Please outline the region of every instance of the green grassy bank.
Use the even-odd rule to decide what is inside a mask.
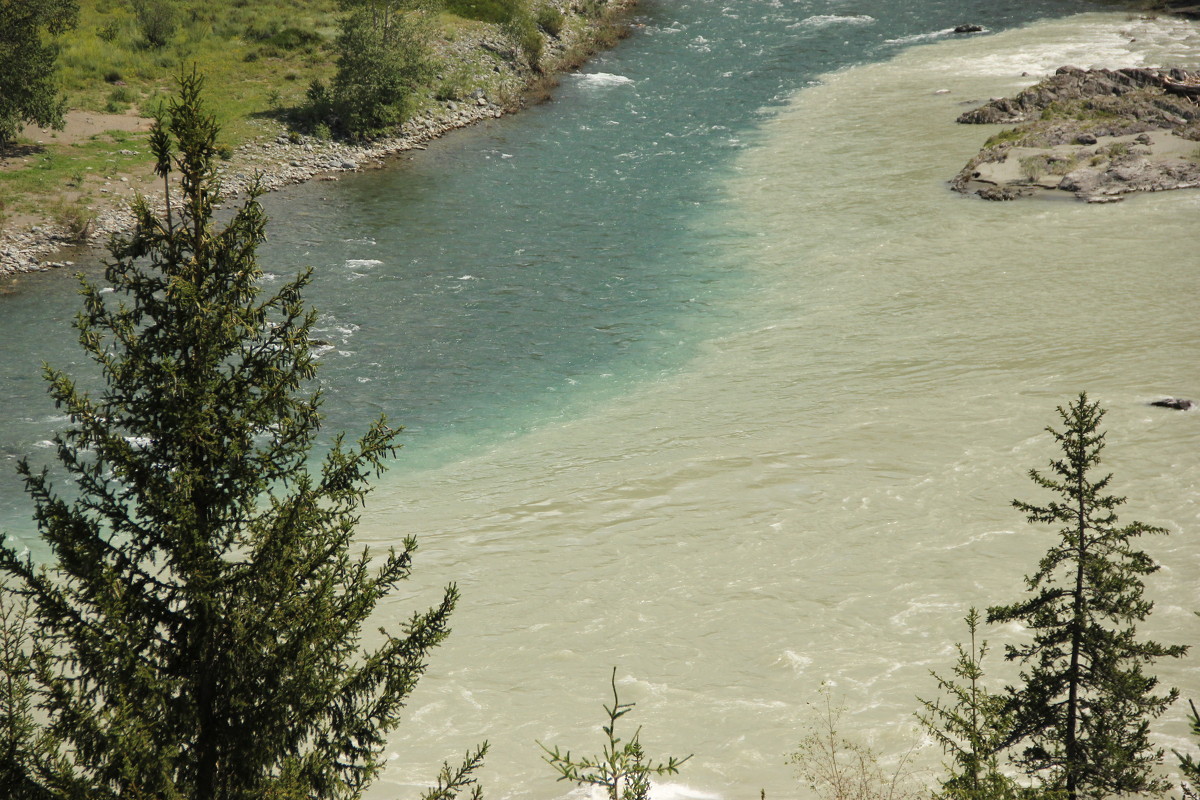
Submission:
[[[205,76],[209,105],[221,125],[221,157],[236,160],[239,146],[296,131],[298,114],[314,79],[328,83],[336,69],[336,43],[342,11],[334,0],[81,0],[78,26],[59,37],[61,78],[69,109],[65,131],[28,128],[15,144],[0,152],[0,233],[48,223],[69,236],[83,238],[95,213],[121,203],[151,183],[151,163],[145,141],[149,117],[174,90],[180,70],[194,67]],[[618,8],[596,0],[441,0],[404,13],[418,15],[435,65],[429,80],[413,89],[412,113],[425,114],[482,90],[490,101],[510,110],[557,72],[577,65],[595,49],[613,45],[622,31]]]

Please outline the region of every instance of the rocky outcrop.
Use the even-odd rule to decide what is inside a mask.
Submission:
[[[1167,87],[1173,83],[1200,83],[1200,72],[1177,69],[1163,71],[1139,68],[1086,70],[1064,65],[1052,76],[1010,98],[998,98],[960,116],[957,122],[969,124],[1020,124],[1040,119],[1047,110],[1062,113],[1078,110],[1102,123],[1099,117],[1115,113],[1122,118],[1111,122],[1116,125],[1139,124],[1154,127],[1182,125],[1200,119],[1200,106],[1184,97],[1170,94]]]
[[[961,124],[1006,124],[1018,126],[993,137],[950,183],[957,191],[974,193],[986,199],[1008,200],[1045,192],[1064,191],[1089,202],[1114,202],[1131,193],[1200,187],[1200,72],[1180,69],[1158,70],[1144,69],[1084,70],[1069,66],[1011,98],[997,98],[958,117]]]

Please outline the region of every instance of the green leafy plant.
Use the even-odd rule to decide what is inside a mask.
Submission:
[[[389,17],[387,25],[363,8],[345,15],[337,42],[337,72],[327,88],[316,80],[310,87],[308,95],[311,107],[307,116],[315,121],[322,121],[343,135],[358,138],[389,132],[409,117],[415,91],[434,73],[431,57],[421,18],[414,16]]]
[[[523,53],[531,69],[540,72],[540,62],[544,46],[542,35],[532,15],[527,10],[523,9],[515,15],[504,25],[505,32],[515,40],[521,53]]]
[[[562,31],[565,25],[565,17],[559,9],[551,5],[543,5],[537,9],[535,20],[538,27],[548,35],[554,37],[558,37]]]
[[[598,786],[604,789],[609,800],[648,800],[651,777],[677,773],[680,766],[691,758],[691,754],[681,759],[671,756],[665,762],[653,763],[648,760],[640,742],[640,726],[627,742],[616,735],[616,722],[631,711],[636,704],[620,702],[616,684],[616,670],[614,666],[611,678],[613,700],[611,706],[605,704],[604,709],[608,717],[608,724],[601,727],[606,739],[601,755],[576,759],[567,751],[563,751],[557,746],[550,748],[538,741],[545,754],[542,758],[560,773],[558,780],[567,780],[581,786]]]
[[[58,50],[48,34],[62,33],[75,25],[78,17],[78,5],[60,0],[23,0],[0,3],[0,122],[0,144],[12,142],[25,122],[62,129],[66,101],[58,89]]]
[[[152,49],[160,49],[169,44],[179,25],[179,15],[174,3],[169,0],[134,0],[134,8],[145,44]]]

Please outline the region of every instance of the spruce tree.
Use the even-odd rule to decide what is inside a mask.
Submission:
[[[1191,755],[1174,751],[1179,763],[1179,768],[1182,775],[1181,789],[1186,800],[1200,800],[1200,761]],[[1200,715],[1194,702],[1189,701],[1190,713],[1189,721],[1193,737],[1200,738]]]
[[[67,800],[317,800],[357,798],[383,765],[383,747],[434,648],[446,635],[457,592],[447,587],[437,606],[381,631],[378,647],[363,647],[363,628],[378,602],[410,574],[415,541],[382,555],[354,550],[353,534],[369,483],[393,452],[396,432],[378,420],[353,446],[337,437],[321,461],[309,466],[319,424],[320,393],[307,388],[317,369],[308,336],[315,314],[301,302],[307,271],[272,296],[264,297],[254,251],[264,237],[265,216],[253,193],[221,230],[214,226],[216,123],[201,107],[201,79],[184,75],[179,96],[152,130],[152,148],[171,199],[171,176],[178,175],[179,193],[161,217],[139,199],[136,232],[114,242],[104,276],[115,294],[84,281],[77,326],[81,346],[98,366],[103,386],[93,395],[62,371],[45,367],[51,396],[70,421],[56,439],[60,470],[74,486],[60,494],[48,472],[20,465],[50,557],[43,567],[0,545],[5,631],[1,641],[0,772],[20,798]],[[430,796],[446,798],[467,784],[483,753],[476,751],[459,770],[448,770]]]
[[[1050,461],[1050,475],[1031,469],[1032,481],[1059,496],[1044,505],[1013,501],[1032,523],[1058,525],[1058,538],[1026,581],[1028,595],[1017,603],[989,608],[989,623],[1017,622],[1032,631],[1031,643],[1006,647],[1006,658],[1022,663],[1021,685],[1007,688],[1020,750],[1017,761],[1049,789],[1060,790],[1071,800],[1137,793],[1161,793],[1168,785],[1151,773],[1163,755],[1148,739],[1149,721],[1159,716],[1178,694],[1174,689],[1157,694],[1158,679],[1143,670],[1159,658],[1182,656],[1187,648],[1138,639],[1135,624],[1146,619],[1154,605],[1144,597],[1143,577],[1154,573],[1159,566],[1133,543],[1137,537],[1166,531],[1137,522],[1118,528],[1115,510],[1125,499],[1107,493],[1112,475],[1096,479],[1092,472],[1100,464],[1105,435],[1099,427],[1105,411],[1082,395],[1059,412],[1064,430],[1047,429],[1062,449],[1062,458]]]
[[[931,673],[945,697],[934,701],[918,699],[924,710],[916,715],[922,725],[950,758],[949,773],[940,783],[939,791],[934,795],[936,800],[1012,800],[1020,795],[1013,781],[1001,771],[999,754],[1005,747],[1012,724],[1005,697],[988,691],[983,684],[984,673],[982,662],[988,651],[986,641],[976,643],[980,618],[977,610],[972,607],[965,618],[970,638],[969,649],[960,644],[955,645],[958,657],[952,670],[954,678],[947,678]]]

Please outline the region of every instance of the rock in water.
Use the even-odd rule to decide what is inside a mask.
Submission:
[[[1164,399],[1156,401],[1150,403],[1151,406],[1167,408],[1177,410],[1190,410],[1194,405],[1193,401],[1187,399],[1175,398],[1164,398]]]
[[[953,30],[953,33],[957,34],[961,34],[981,32],[984,30],[982,26],[971,24],[957,25]]]

